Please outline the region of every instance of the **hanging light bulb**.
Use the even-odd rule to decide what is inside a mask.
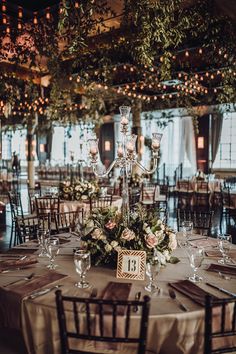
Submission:
[[[6,33],[10,34],[8,33],[10,33],[10,29],[9,24],[6,29]]]
[[[185,56],[188,57],[189,57],[189,52],[187,51],[185,51]]]
[[[17,26],[18,30],[21,30],[22,29],[22,25],[21,22],[18,22]]]
[[[34,25],[37,25],[38,24],[37,13],[34,13],[34,16],[33,21]]]
[[[18,18],[22,18],[23,16],[23,11],[21,7],[19,7],[18,10]]]
[[[46,19],[49,20],[50,20],[51,16],[51,15],[48,7],[46,14]]]
[[[75,8],[79,8],[79,2],[77,0],[75,3]]]
[[[2,12],[6,12],[6,5],[5,0],[2,0]]]
[[[3,24],[7,24],[7,19],[5,15],[3,15],[2,22]]]
[[[202,52],[202,48],[199,48],[199,54],[202,54],[203,50]]]

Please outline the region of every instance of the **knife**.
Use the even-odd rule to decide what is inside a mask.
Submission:
[[[234,293],[230,291],[223,288],[222,288],[210,283],[207,283],[205,284],[216,289],[226,294],[231,296],[236,297],[236,293]]]
[[[58,284],[60,285],[51,286],[53,287],[48,288],[38,291],[32,293],[29,297],[31,299],[33,299],[39,296],[49,293],[49,292],[62,286],[63,285]]]

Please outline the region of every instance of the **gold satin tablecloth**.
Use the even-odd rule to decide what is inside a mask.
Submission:
[[[158,285],[161,289],[160,295],[152,297],[149,319],[148,332],[147,349],[156,354],[203,354],[204,314],[204,309],[189,298],[176,291],[178,298],[189,308],[189,312],[184,312],[179,308],[177,303],[169,297],[168,292],[169,287],[167,282],[174,282],[185,279],[192,274],[188,259],[183,249],[177,248],[174,253],[181,261],[177,264],[169,264],[161,270],[158,276]],[[22,331],[29,354],[60,354],[60,348],[59,331],[57,319],[54,291],[33,299],[25,298],[22,303],[21,309],[22,325]],[[74,285],[78,278],[73,261],[73,248],[80,245],[79,239],[71,238],[71,242],[66,243],[61,245],[60,253],[56,259],[56,263],[60,266],[56,269],[60,273],[69,275],[68,277],[58,282],[64,295],[89,297],[91,289],[78,289]],[[199,273],[204,277],[204,281],[199,286],[211,293],[222,298],[227,296],[207,286],[204,282],[210,282],[232,291],[236,292],[236,282],[222,279],[217,273],[207,272],[205,269],[209,263],[217,262],[216,258],[206,257]],[[93,267],[88,272],[87,277],[90,283],[98,289],[98,298],[109,281],[127,282],[122,279],[116,279],[116,271],[112,269]],[[136,292],[141,291],[142,295],[149,294],[144,288],[147,283],[147,279],[144,281],[133,281],[129,299],[134,299]],[[16,271],[16,276],[20,272],[24,274],[33,271],[37,274],[44,272],[49,259],[40,258],[38,264],[27,271],[26,270]],[[0,275],[0,285],[3,285],[9,281],[7,273]],[[135,324],[130,326],[132,331],[136,329],[135,320],[139,314],[133,312],[132,320]],[[130,350],[127,353],[131,354]]]

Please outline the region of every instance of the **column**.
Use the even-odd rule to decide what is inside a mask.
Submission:
[[[29,187],[32,188],[36,187],[35,186],[35,167],[34,163],[36,152],[36,142],[34,139],[35,128],[37,124],[37,115],[35,121],[31,116],[28,121],[27,130],[27,159],[28,165],[27,163],[28,177]]]

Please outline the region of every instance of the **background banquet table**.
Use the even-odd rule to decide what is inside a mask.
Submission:
[[[81,208],[83,208],[85,213],[89,213],[90,209],[90,205],[89,201],[73,201],[61,200],[60,203],[60,212],[63,212],[76,211]],[[112,206],[116,206],[119,209],[121,209],[122,202],[122,198],[120,196],[116,196],[116,195],[112,197]]]
[[[158,284],[161,289],[160,295],[151,298],[151,306],[149,322],[147,348],[154,353],[171,354],[169,353],[177,354],[181,353],[188,354],[197,354],[203,353],[204,311],[203,307],[197,304],[187,297],[178,292],[177,293],[178,298],[189,308],[189,312],[182,312],[176,303],[168,295],[168,283],[184,279],[192,273],[188,260],[183,249],[177,248],[174,253],[181,261],[177,264],[167,264],[167,266],[162,268],[158,276]],[[33,354],[58,354],[60,351],[59,331],[57,321],[54,291],[34,299],[25,298],[22,303],[21,310],[23,335],[28,349],[28,353]],[[74,286],[76,280],[78,279],[73,262],[73,249],[80,245],[79,240],[75,237],[71,237],[71,241],[61,245],[61,250],[55,262],[59,265],[57,272],[68,275],[69,276],[55,283],[62,285],[61,289],[63,294],[88,297],[92,289],[81,290]],[[221,297],[226,297],[225,295],[209,287],[204,283],[207,281],[219,285],[229,290],[236,292],[236,286],[235,282],[222,279],[217,273],[209,272],[203,269],[210,263],[217,259],[206,257],[200,273],[204,278],[204,282],[199,286],[211,293]],[[98,298],[109,281],[130,282],[122,279],[116,279],[116,274],[115,270],[101,267],[92,267],[88,274],[88,279],[92,285],[98,289]],[[33,271],[38,275],[44,273],[48,259],[41,258],[38,263],[27,271],[23,270],[11,273],[11,278],[6,274],[0,274],[0,287],[12,280],[12,274],[17,274],[21,273],[26,274]],[[129,299],[134,299],[135,293],[140,290],[142,295],[149,294],[143,289],[148,280],[144,281],[133,281]],[[135,330],[135,319],[140,315],[134,313],[132,317],[134,324],[131,328]],[[25,247],[31,248],[33,243],[25,245]],[[21,251],[24,246],[21,246]]]

